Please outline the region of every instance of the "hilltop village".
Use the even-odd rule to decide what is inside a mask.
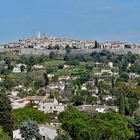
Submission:
[[[31,38],[27,39],[20,39],[17,41],[11,42],[7,44],[1,45],[0,46],[2,48],[22,48],[20,49],[26,48],[43,49],[55,49],[59,50],[60,49],[62,50],[66,48],[67,46],[67,45],[72,49],[125,49],[129,48],[133,49],[136,48],[140,48],[140,45],[138,44],[130,44],[126,42],[115,41],[109,42],[99,42],[96,40],[81,40],[71,39],[56,37],[50,36],[45,33],[41,34],[41,32],[38,32],[36,36],[36,37]]]
[[[134,139],[139,136],[139,127],[137,126],[140,116],[140,111],[139,107],[140,99],[140,56],[130,51],[124,54],[112,53],[109,48],[114,49],[118,47],[122,49],[129,48],[139,48],[139,45],[129,45],[126,43],[117,42],[105,43],[99,43],[95,41],[62,40],[57,38],[47,37],[44,35],[43,39],[39,33],[36,39],[26,39],[4,45],[5,50],[10,48],[12,51],[3,51],[0,55],[0,91],[2,94],[0,97],[6,107],[9,102],[9,107],[7,111],[11,108],[12,118],[3,120],[7,122],[11,119],[12,123],[8,123],[8,127],[12,130],[13,140],[25,138],[29,135],[21,135],[22,130],[27,124],[32,124],[35,120],[39,128],[39,135],[34,136],[41,140],[41,139],[54,140],[63,140],[62,136],[69,140],[94,140],[113,139],[117,140]],[[48,49],[50,54],[43,54],[29,55],[21,54],[17,51],[12,49],[13,48]],[[90,49],[91,52],[85,53],[72,53],[73,49],[86,49],[84,48]],[[66,50],[62,55],[56,52],[61,49]],[[97,47],[103,48],[99,51],[93,49]],[[10,133],[10,130],[5,129],[6,132]],[[26,122],[26,125],[23,126],[22,122]]]

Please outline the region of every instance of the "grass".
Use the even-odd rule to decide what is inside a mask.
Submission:
[[[17,77],[17,74],[10,74],[6,76],[8,77],[6,78],[13,79]]]
[[[61,69],[57,70],[57,72],[52,73],[59,76],[63,75],[67,76],[70,75],[74,75],[72,74],[77,75],[80,73],[85,73],[86,71],[86,69],[82,66],[78,66],[76,67],[75,67],[67,69]]]
[[[43,64],[46,66],[50,66],[63,64],[66,62],[63,60],[49,60],[51,61],[47,61]]]
[[[93,61],[89,61],[87,62],[80,62],[80,65],[92,64],[92,65],[96,63]]]
[[[67,76],[71,75],[72,71],[71,73],[71,70],[60,69],[58,70],[59,71],[52,73],[58,76],[63,76],[61,75]]]
[[[23,74],[21,73],[10,73],[12,74],[8,74],[7,77],[7,78],[12,79],[14,79],[20,76],[21,75]],[[0,75],[1,78],[5,78],[5,75]]]

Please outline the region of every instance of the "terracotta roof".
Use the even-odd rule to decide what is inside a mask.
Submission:
[[[47,96],[34,96],[33,95],[32,100],[37,101],[41,101]]]
[[[43,102],[52,103],[54,102],[54,99],[52,98],[45,98],[43,101]]]
[[[29,101],[41,101],[47,96],[28,96],[26,99]]]

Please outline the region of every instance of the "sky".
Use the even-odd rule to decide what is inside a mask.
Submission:
[[[62,37],[76,39],[82,39],[104,41],[122,41],[132,43],[140,43],[140,10],[139,6],[140,4],[140,0],[0,0],[0,43],[6,43],[18,40],[18,39],[29,38],[34,37],[38,31],[44,32],[51,36]]]

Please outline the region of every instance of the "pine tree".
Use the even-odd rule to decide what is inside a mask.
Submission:
[[[111,78],[111,83],[112,89],[114,89],[115,83],[115,79],[114,74]]]
[[[48,75],[49,74],[45,73],[43,75],[45,81],[45,85],[46,87],[49,83],[49,80]]]
[[[98,95],[101,102],[103,101],[103,97],[102,93],[101,84],[99,82],[98,87]]]
[[[98,84],[98,77],[96,75],[95,80],[95,85],[97,88]]]
[[[115,78],[114,74],[111,78],[111,92],[112,96],[114,96],[114,92],[115,84]]]
[[[122,92],[120,94],[120,98],[119,111],[120,114],[123,115],[125,114],[125,104],[124,106],[125,102],[124,104],[125,100],[124,102],[125,98]]]

